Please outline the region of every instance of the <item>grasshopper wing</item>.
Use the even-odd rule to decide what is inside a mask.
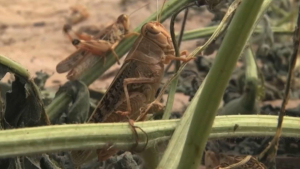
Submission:
[[[83,60],[88,52],[84,50],[80,49],[78,49],[78,50],[71,54],[70,56],[63,60],[59,63],[58,63],[56,67],[56,71],[59,73],[63,73],[67,72],[73,68]]]

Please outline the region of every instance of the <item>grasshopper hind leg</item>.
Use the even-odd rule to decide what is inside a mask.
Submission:
[[[148,84],[155,83],[156,79],[154,78],[146,78],[141,77],[137,78],[128,78],[124,79],[123,84],[124,92],[127,105],[127,111],[123,112],[125,111],[119,111],[115,112],[118,114],[125,115],[130,115],[132,109],[131,106],[130,98],[127,86],[130,84]]]
[[[134,125],[134,120],[131,120],[133,119],[128,118],[129,122],[130,129],[131,129],[135,136],[135,144],[131,149],[132,152],[138,153],[144,151],[146,149],[148,142],[148,136],[147,134],[143,129],[139,127]],[[138,147],[139,141],[139,137],[136,129],[140,129],[144,134],[146,137],[146,141],[145,145],[141,150],[137,151],[136,148]]]
[[[131,151],[134,152],[139,153],[145,150],[147,146],[148,142],[148,136],[146,132],[141,128],[137,126],[134,125],[134,123],[135,121],[131,119],[127,116],[128,117],[130,129],[131,129],[135,136],[135,140],[136,144],[132,147]],[[146,107],[147,108],[143,110],[142,108],[140,109],[141,113],[138,117],[136,121],[144,121],[146,117],[147,112],[153,112],[161,110],[164,106],[159,102],[153,101],[153,102],[147,105]],[[137,151],[136,149],[138,146],[140,141],[139,138],[138,134],[136,129],[140,129],[144,134],[146,137],[146,142],[143,148],[142,149]],[[146,110],[146,113],[143,111]]]
[[[119,58],[114,49],[114,47],[111,47],[110,51],[111,51],[118,64],[120,65],[120,61]]]
[[[90,52],[93,54],[101,56],[103,56],[106,52],[111,51],[111,52],[113,56],[116,60],[119,65],[120,65],[119,57],[118,56],[114,50],[114,49],[118,43],[116,43],[113,45],[112,46],[109,42],[102,40],[93,40],[95,39],[88,40],[74,39],[73,38],[72,43],[76,48],[80,48]]]

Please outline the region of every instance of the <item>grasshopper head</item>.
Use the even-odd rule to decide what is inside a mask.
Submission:
[[[130,25],[129,21],[128,16],[124,14],[121,15],[117,18],[117,22],[116,23],[121,25],[122,29],[124,29],[125,34],[127,34],[129,31],[129,23]]]
[[[163,25],[158,22],[154,21],[153,22],[149,22],[143,25],[142,29],[141,30],[141,34],[146,38],[147,38],[155,43],[164,50],[167,55],[170,52],[174,52],[174,50],[171,38],[169,34],[166,30]]]

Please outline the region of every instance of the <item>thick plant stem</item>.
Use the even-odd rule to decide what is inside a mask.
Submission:
[[[20,77],[24,79],[25,80],[27,80],[31,78],[29,72],[18,63],[13,61],[10,59],[6,57],[0,55],[0,64],[1,64],[9,69],[7,70],[9,71],[16,74]]]
[[[181,157],[181,153],[183,150],[183,145],[186,139],[186,134],[188,130],[189,127],[192,114],[195,112],[195,108],[199,99],[199,95],[201,94],[201,91],[206,80],[205,79],[195,95],[194,98],[182,117],[180,122],[173,135],[164,154],[162,159],[159,164],[159,168],[178,168],[178,164],[179,160]],[[224,25],[227,21],[225,17],[229,15],[234,11],[230,10],[232,11],[227,11],[227,13],[224,17],[222,20],[220,25],[214,30],[216,30],[210,38],[206,43],[208,45],[212,38],[213,39],[217,38],[220,33],[220,31]],[[259,13],[259,16],[255,19],[258,20],[260,18],[269,6],[272,1],[273,0],[265,0]],[[203,46],[197,48],[191,53],[197,53],[204,49],[207,45],[203,45]],[[232,9],[235,8],[236,4],[231,4],[230,8]],[[181,67],[180,70],[181,71],[185,65],[184,63]],[[169,163],[169,161],[173,161],[173,163]],[[236,3],[240,1],[234,1]],[[178,73],[175,74],[178,76]]]
[[[71,150],[76,149],[92,149],[107,147],[107,143],[113,143],[115,148],[126,150],[130,150],[135,143],[133,134],[127,123],[121,123],[115,124],[104,123],[102,124],[77,124],[36,127],[18,129],[4,130],[0,131],[0,158],[50,152]],[[220,116],[216,118],[209,137],[211,139],[218,139],[247,136],[258,137],[273,136],[276,130],[278,116],[262,115],[234,115],[232,116]],[[147,148],[156,146],[157,143],[161,141],[167,141],[173,133],[175,127],[182,123],[178,120],[160,120],[158,121],[136,122],[135,125],[140,127],[147,133],[149,140]],[[289,137],[300,138],[300,118],[292,117],[285,117],[283,124],[282,137]],[[145,135],[138,130],[138,137],[141,138],[138,149],[143,148],[145,144]],[[239,126],[235,131],[234,128],[236,124]]]
[[[191,104],[186,110],[184,114],[179,122],[177,127],[172,136],[172,138],[169,142],[168,146],[157,168],[157,169],[168,168],[178,168],[180,157],[181,159],[181,153],[183,149],[184,143],[186,139],[186,134],[187,134],[193,112],[195,112],[195,104]],[[198,98],[201,92],[206,81],[206,79],[205,78],[201,85],[194,97],[194,98]],[[169,162],[172,161],[172,163]]]
[[[213,123],[215,118],[215,114],[221,99],[237,60],[243,50],[246,43],[252,32],[252,28],[255,23],[258,14],[263,1],[251,1],[242,1],[234,16],[230,25],[214,62],[207,77],[195,109],[195,112],[192,117],[190,127],[187,134],[187,138],[184,144],[184,148],[180,159],[178,168],[185,168],[194,169],[199,166],[203,151]]]

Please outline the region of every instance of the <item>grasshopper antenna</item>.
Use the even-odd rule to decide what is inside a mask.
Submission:
[[[165,4],[166,0],[164,0],[163,4],[160,11],[159,15],[157,19],[157,22],[160,22],[161,15]]]
[[[139,7],[130,13],[128,16],[129,17],[136,12],[144,8],[145,7],[150,4],[150,3],[151,2],[147,3],[144,5],[140,7]]]
[[[156,11],[157,9],[157,19],[156,17],[157,22],[159,22],[159,18],[158,9],[158,0],[157,0],[156,9],[157,7]]]

